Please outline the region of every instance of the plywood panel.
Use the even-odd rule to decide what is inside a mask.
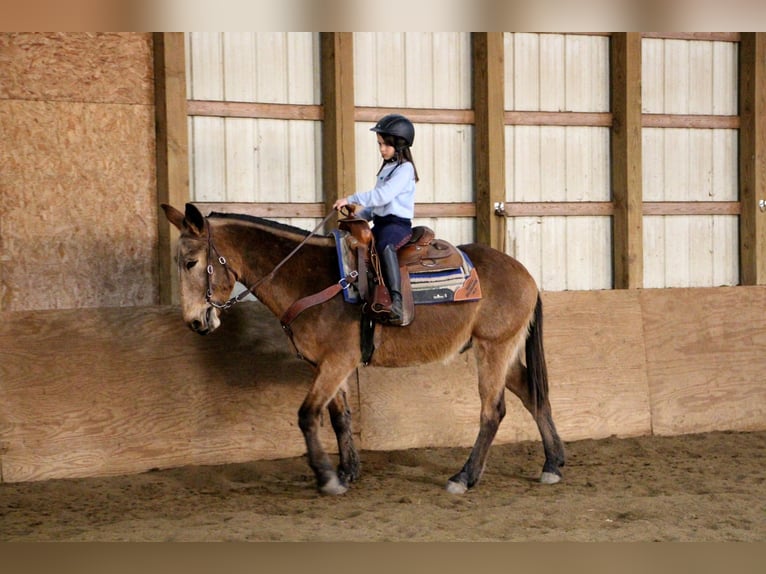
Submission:
[[[589,434],[596,436],[645,434],[651,431],[648,409],[649,401],[641,314],[637,291],[591,291],[556,293],[544,293],[545,331],[546,354],[551,382],[551,401],[560,431],[569,440]]]
[[[1,234],[0,257],[3,261],[1,310],[18,310],[153,304],[157,301],[157,235],[154,110],[148,106],[7,100],[0,103],[0,155],[3,159],[3,182],[0,209]]]
[[[258,303],[244,303],[228,313],[220,330],[203,338],[184,327],[178,308],[160,307],[17,313],[3,313],[0,328],[0,440],[3,448],[2,475],[5,481],[39,480],[44,478],[120,474],[185,464],[209,464],[300,455],[305,449],[296,414],[311,379],[311,369],[295,356],[276,319]],[[321,431],[328,449],[333,449],[334,436],[328,422]]]
[[[766,317],[762,311],[766,303],[766,290],[760,287],[677,290],[646,290],[639,295],[644,321],[649,386],[650,390],[653,432],[662,435],[720,430],[753,430],[763,428],[766,417],[766,388],[763,384],[764,359],[763,350],[766,345]]]
[[[311,368],[296,359],[275,318],[258,303],[245,303],[228,312],[220,331],[202,338],[185,328],[176,307],[153,307],[1,313],[0,320],[0,449],[3,480],[12,481],[139,472],[150,468],[194,464],[210,464],[300,455],[305,448],[297,423],[297,409],[311,381]],[[765,328],[763,314],[741,310],[764,308],[766,289],[761,287],[711,289],[637,290],[544,293],[545,341],[554,418],[563,440],[649,434],[672,434],[718,430],[756,430],[766,428],[766,398],[761,380]],[[389,449],[425,446],[469,446],[478,430],[478,392],[471,351],[446,363],[408,369],[361,368],[349,385],[357,444],[361,449]],[[531,417],[512,394],[507,394],[508,413],[496,441],[540,440]],[[330,451],[336,450],[329,422],[324,423],[321,440]]]
[[[152,42],[151,34],[123,33],[99,33],[31,32],[27,33],[0,33],[0,99],[64,101],[77,102],[153,105]]]
[[[546,355],[548,363],[554,419],[562,438],[573,441],[579,438],[646,434],[650,432],[649,401],[640,307],[637,292],[603,292],[544,293]],[[447,363],[408,369],[365,368],[359,371],[364,448],[377,450],[437,445],[471,445],[478,431],[479,403],[473,354],[469,351]],[[533,420],[514,395],[507,393],[508,414],[499,430],[497,442],[540,439]]]

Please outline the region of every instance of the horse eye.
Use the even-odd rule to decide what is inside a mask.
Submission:
[[[186,262],[185,266],[187,270],[191,270],[197,263],[197,260],[191,260]]]

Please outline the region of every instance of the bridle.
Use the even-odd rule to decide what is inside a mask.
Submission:
[[[334,209],[284,258],[266,275],[259,279],[252,285],[223,303],[216,302],[213,298],[213,279],[214,271],[212,254],[228,274],[234,275],[235,281],[239,279],[237,274],[228,264],[226,258],[219,253],[213,242],[211,227],[206,217],[205,222],[207,241],[207,278],[206,301],[210,306],[220,310],[228,310],[249,295],[255,295],[255,290],[264,282],[272,278],[276,273],[310,238],[314,236],[321,227],[325,225],[334,214]],[[291,327],[292,322],[304,311],[309,308],[323,303],[335,297],[340,291],[348,289],[359,277],[358,271],[354,270],[337,282],[316,293],[301,298],[293,302],[280,318],[281,326],[295,348],[298,358],[306,360],[315,365],[315,363],[303,355],[296,345]]]
[[[272,278],[281,267],[296,254],[298,250],[326,224],[334,214],[334,210],[328,213],[325,217],[299,244],[266,275],[257,280],[254,284],[248,287],[237,295],[232,297],[222,304],[213,299],[213,281],[214,271],[212,254],[228,275],[234,276],[236,282],[239,278],[237,274],[228,264],[226,258],[219,253],[213,242],[211,227],[209,221],[205,217],[205,224],[207,239],[207,259],[208,263],[206,271],[207,275],[206,302],[213,307],[220,310],[227,310],[243,300],[249,295],[255,295],[255,290],[264,282]]]

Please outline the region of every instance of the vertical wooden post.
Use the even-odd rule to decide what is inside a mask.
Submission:
[[[476,198],[476,240],[502,251],[505,229],[505,219],[495,214],[495,203],[504,203],[505,199],[504,84],[504,41],[502,32],[472,32],[473,100],[475,116],[475,139],[474,162]]]
[[[613,33],[610,43],[610,98],[613,121],[611,131],[611,187],[614,206],[613,227],[613,257],[614,289],[638,289],[643,286],[642,138],[641,111],[641,33]]]
[[[353,33],[323,33],[321,35],[321,88],[324,117],[322,134],[323,160],[323,184],[325,209],[328,213],[334,202],[339,198],[352,194],[355,190],[355,135],[354,110]],[[335,223],[330,221],[328,227],[333,228]]]
[[[157,186],[158,205],[166,202],[181,210],[189,198],[189,180],[187,108],[184,33],[153,33],[154,53]],[[178,233],[160,211],[158,218],[159,256],[159,303],[165,305],[179,303],[178,278],[173,258]]]
[[[739,142],[739,197],[741,205],[740,228],[740,282],[745,285],[766,285],[766,213],[760,210],[759,202],[766,201],[766,33],[749,33],[741,33],[739,57],[739,111],[740,119]]]

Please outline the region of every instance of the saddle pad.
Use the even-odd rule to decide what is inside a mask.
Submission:
[[[476,300],[481,299],[481,291],[478,275],[468,256],[458,249],[463,261],[463,265],[456,269],[431,272],[410,273],[409,277],[415,304],[430,304]],[[342,278],[355,268],[355,255],[349,248],[345,238],[347,232],[339,230],[332,230],[336,243],[336,250],[339,267],[339,277]],[[343,291],[344,301],[351,303],[362,303],[359,292],[355,285],[351,285]]]

